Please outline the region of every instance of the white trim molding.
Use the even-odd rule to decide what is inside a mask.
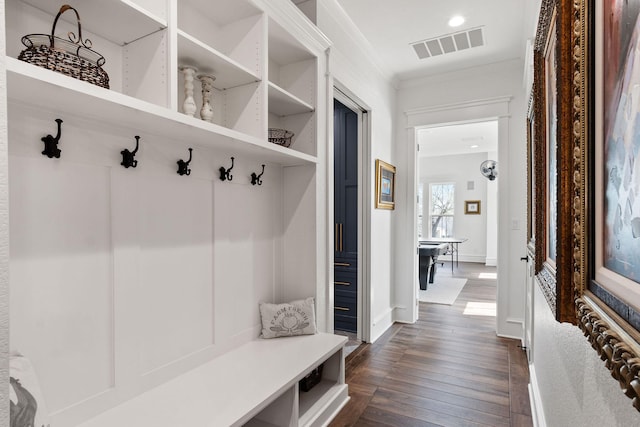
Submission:
[[[405,115],[409,117],[429,113],[453,110],[458,110],[466,108],[481,107],[486,107],[490,105],[507,103],[513,98],[510,96],[504,96],[502,97],[491,98],[485,99],[475,100],[458,103],[443,104],[436,106],[418,108],[405,111]],[[496,116],[504,115],[508,115],[508,110],[503,113]]]
[[[532,417],[533,425],[535,427],[546,427],[546,421],[545,419],[543,405],[541,400],[540,391],[537,381],[537,377],[535,371],[534,365],[530,363],[529,368],[530,378],[530,382],[528,386]]]
[[[371,329],[370,334],[371,332],[371,343],[373,343],[394,323],[393,315],[395,309],[391,307],[387,309],[380,315],[373,320]]]
[[[511,95],[473,100],[452,104],[412,109],[405,111],[407,122],[406,127],[408,131],[407,140],[409,157],[408,162],[409,166],[415,164],[417,154],[415,133],[421,128],[443,124],[476,122],[497,119],[498,125],[498,160],[501,165],[497,193],[497,217],[498,231],[497,258],[496,333],[500,336],[522,339],[522,321],[508,318],[513,309],[510,305],[510,296],[513,292],[510,277],[511,268],[509,261],[511,256],[510,241],[511,230],[505,226],[510,215],[508,182],[510,174],[509,159],[510,131],[510,104],[513,99]],[[415,254],[415,244],[404,238],[400,246],[402,254],[398,259],[405,260],[396,268],[417,270],[417,262]],[[409,288],[411,284],[396,290],[396,300],[409,306],[409,297],[415,302],[416,296],[413,287]],[[408,200],[415,200],[417,196],[417,183],[407,181]],[[417,235],[415,222],[408,220],[403,235],[412,236]],[[483,256],[480,262],[487,262]]]

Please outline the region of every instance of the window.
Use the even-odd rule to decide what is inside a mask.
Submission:
[[[453,237],[455,194],[455,183],[432,183],[430,186],[430,204],[429,208],[431,229],[430,230],[430,237]]]

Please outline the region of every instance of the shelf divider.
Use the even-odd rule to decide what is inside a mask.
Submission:
[[[178,61],[179,65],[192,65],[198,67],[199,71],[214,75],[216,79],[213,84],[215,88],[222,90],[260,81],[260,77],[243,65],[197,39],[182,30],[178,30]]]
[[[312,112],[315,110],[313,106],[304,101],[282,88],[272,82],[268,82],[268,91],[269,111],[279,116],[285,116],[302,113]]]

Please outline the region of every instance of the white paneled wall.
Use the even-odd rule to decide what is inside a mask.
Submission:
[[[35,357],[34,363],[41,367],[43,384],[64,384],[56,393],[50,393],[49,406],[59,409],[113,387],[114,364],[113,321],[113,296],[114,292],[113,269],[112,224],[110,212],[111,181],[109,168],[76,163],[62,165],[43,158],[10,156],[11,166],[10,170],[11,258],[11,324],[12,348]]]
[[[53,414],[81,401],[112,390],[117,380],[134,385],[143,376],[162,378],[198,353],[216,354],[236,342],[256,338],[260,327],[258,301],[273,301],[282,294],[277,288],[282,276],[279,251],[282,229],[282,167],[267,163],[262,186],[251,186],[250,174],[261,170],[259,157],[236,157],[232,181],[219,181],[217,168],[230,165],[229,158],[208,149],[194,148],[191,176],[178,176],[176,160],[188,158],[188,144],[165,141],[157,135],[142,134],[136,170],[121,167],[119,151],[136,146],[132,135],[121,129],[110,131],[102,124],[73,117],[63,117],[60,160],[43,157],[41,137],[56,130],[53,112],[16,107],[11,110],[10,179],[12,313],[11,320],[12,348],[30,355],[42,376],[41,383]],[[316,252],[297,251],[305,262],[299,268],[312,268]],[[314,286],[302,286],[301,291],[307,296],[316,292]],[[291,227],[305,227],[304,221],[299,225],[290,217]],[[313,187],[303,186],[301,191],[313,194]]]

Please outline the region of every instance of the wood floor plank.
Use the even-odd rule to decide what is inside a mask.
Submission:
[[[508,386],[501,390],[493,390],[483,387],[483,383],[477,383],[471,382],[463,378],[455,378],[439,374],[427,375],[416,374],[416,372],[411,370],[403,370],[397,369],[392,372],[393,377],[402,381],[409,382],[414,381],[413,383],[419,385],[420,383],[427,384],[432,388],[445,392],[498,404],[510,406],[510,399]]]
[[[412,395],[418,396],[440,402],[474,410],[488,413],[504,417],[509,417],[510,412],[510,408],[509,404],[504,405],[488,402],[451,393],[443,392],[428,385],[418,385],[400,380],[391,379],[387,379],[382,386],[380,386],[374,396],[377,396],[379,391],[383,388],[400,392],[405,392]]]
[[[502,426],[531,427],[532,423],[527,384],[529,380],[528,366],[525,353],[519,346],[519,341],[495,336],[495,317],[463,314],[469,302],[495,302],[496,279],[479,279],[480,273],[494,273],[496,268],[462,262],[453,276],[467,278],[467,283],[453,305],[419,303],[419,320],[414,324],[394,324],[375,343],[362,345],[346,359],[346,378],[351,399],[329,426],[336,427],[359,426],[363,427]],[[437,274],[451,275],[450,269],[440,269]]]
[[[380,410],[373,406],[369,406],[363,414],[359,421],[353,425],[360,427],[385,427],[389,426],[396,427],[440,427],[440,424],[435,424],[398,414],[390,413],[384,410]]]
[[[478,422],[466,420],[453,415],[429,410],[384,398],[377,392],[371,401],[370,405],[382,411],[393,414],[428,422],[445,427],[485,427],[489,424],[483,424]]]
[[[508,405],[504,416],[497,415],[473,409],[457,404],[452,404],[439,400],[430,399],[424,396],[390,390],[382,387],[374,396],[381,397],[398,403],[454,416],[458,418],[489,425],[497,427],[509,427],[509,416]]]
[[[407,362],[403,361],[395,365],[395,369],[402,373],[403,372],[410,371],[412,375],[429,380],[439,381],[452,384],[465,383],[465,386],[477,390],[486,391],[494,393],[503,393],[508,395],[510,386],[509,379],[497,379],[492,376],[487,376],[463,370],[449,370],[445,372],[436,365],[425,363]]]

